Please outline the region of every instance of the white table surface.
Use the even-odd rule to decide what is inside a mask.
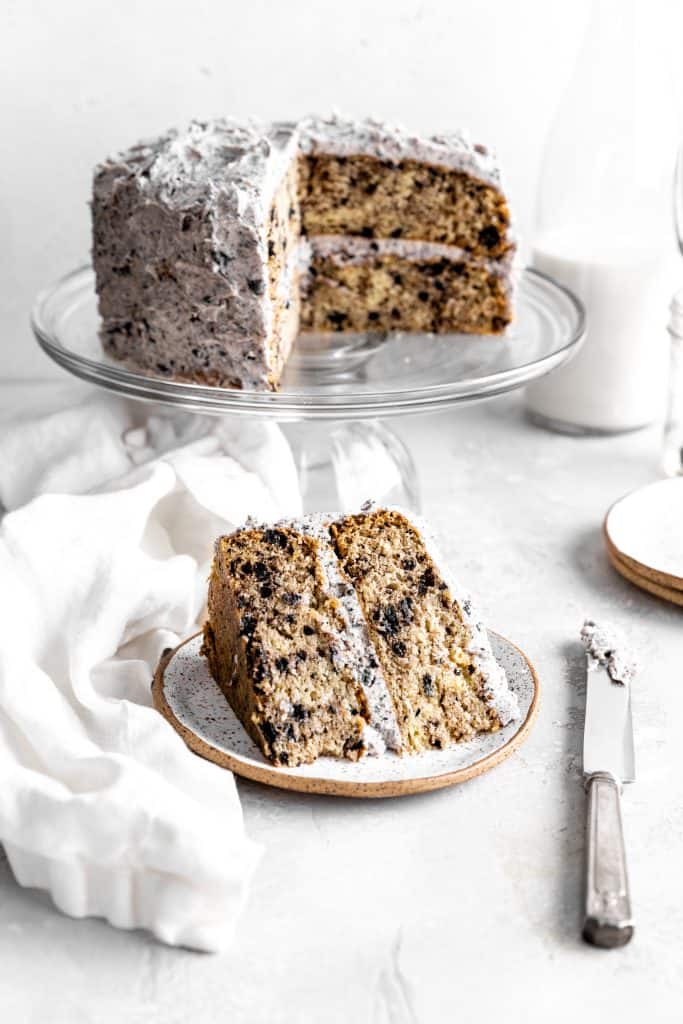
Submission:
[[[0,856],[0,1020],[10,1023],[173,1022],[425,1024],[442,1021],[525,1022],[681,1021],[683,992],[681,871],[683,838],[683,612],[640,592],[617,576],[607,563],[600,532],[603,514],[614,498],[656,477],[659,438],[656,429],[614,439],[576,439],[539,431],[526,422],[515,396],[399,425],[419,464],[424,506],[462,578],[481,598],[489,624],[521,645],[536,664],[542,686],[541,715],[525,747],[488,775],[437,794],[368,802],[289,794],[240,781],[247,831],[266,847],[234,950],[219,957],[166,948],[142,933],[123,933],[98,920],[74,921],[59,914],[44,894],[20,889]],[[579,768],[584,704],[583,659],[576,637],[585,614],[612,619],[631,633],[646,666],[634,689],[638,783],[626,791],[624,813],[638,933],[630,946],[618,951],[593,950],[578,940],[585,803]]]

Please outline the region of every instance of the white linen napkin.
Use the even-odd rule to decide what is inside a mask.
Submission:
[[[214,951],[229,944],[260,851],[245,834],[234,778],[230,773],[193,755],[151,704],[149,683],[160,654],[198,629],[214,537],[252,514],[266,518],[299,513],[300,502],[291,450],[275,425],[152,413],[137,404],[91,394],[36,417],[10,417],[0,427],[0,500],[9,511],[0,524],[0,836],[18,883],[48,889],[58,907],[71,916],[100,915],[121,928],[149,928],[161,941]]]

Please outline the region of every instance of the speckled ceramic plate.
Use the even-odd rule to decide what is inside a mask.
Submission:
[[[324,757],[310,764],[293,768],[276,767],[270,764],[244,730],[211,676],[206,661],[200,654],[201,636],[196,634],[160,661],[152,687],[154,704],[179,733],[194,752],[242,776],[279,788],[332,795],[356,797],[388,797],[433,790],[458,783],[481,774],[498,764],[518,748],[528,735],[537,711],[538,681],[534,668],[523,653],[506,639],[494,633],[489,633],[495,657],[505,670],[512,690],[518,695],[520,717],[496,733],[483,735],[445,750],[404,757],[389,753],[379,757],[366,757],[356,762]]]
[[[683,608],[683,589],[678,589],[666,586],[650,576],[646,576],[634,570],[632,563],[628,560],[621,558],[607,539],[607,554],[611,565],[621,576],[634,585],[652,595]]]
[[[681,523],[683,519],[683,478],[677,477],[657,481],[628,494],[615,503],[609,510],[604,521],[604,534],[611,560],[617,569],[624,565],[636,579],[632,581],[639,585],[642,578],[666,592],[651,591],[669,600],[666,590],[679,591],[679,600],[674,603],[683,603],[683,545],[681,541]]]

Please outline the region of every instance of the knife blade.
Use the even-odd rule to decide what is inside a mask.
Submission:
[[[622,784],[635,781],[635,763],[631,701],[631,683],[636,673],[635,662],[621,636],[611,626],[599,626],[592,620],[586,620],[581,631],[587,662],[587,680],[583,754],[583,769],[588,799],[586,878],[583,938],[593,945],[612,947],[624,945],[632,938],[634,931],[621,813]]]

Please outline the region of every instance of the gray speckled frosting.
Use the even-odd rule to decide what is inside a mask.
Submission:
[[[171,131],[154,142],[138,145],[115,159],[102,164],[95,172],[94,192],[95,234],[95,262],[101,311],[106,321],[109,312],[106,302],[111,251],[117,243],[106,236],[104,211],[116,204],[130,207],[125,227],[139,252],[144,253],[146,237],[152,237],[155,247],[148,257],[146,272],[153,276],[156,259],[166,256],[173,276],[187,284],[189,298],[204,296],[204,304],[198,307],[198,319],[210,322],[214,309],[217,331],[215,345],[199,337],[194,347],[205,346],[207,377],[220,360],[222,370],[249,388],[264,388],[273,367],[267,345],[274,315],[268,296],[268,260],[266,228],[271,201],[296,152],[296,137],[292,126],[243,124],[224,119],[206,123],[192,122],[184,132]],[[167,335],[180,334],[182,345],[173,345],[158,358],[162,366],[180,358],[182,346],[192,345],[191,336],[176,313],[176,322],[169,322]],[[153,298],[139,292],[132,297],[142,307],[148,307]],[[116,282],[119,289],[133,286],[133,279]],[[178,238],[183,238],[189,252],[178,251]],[[103,247],[109,258],[98,259],[98,247]],[[228,305],[231,317],[223,316]],[[156,321],[165,315],[160,309]]]
[[[266,212],[274,190],[296,151],[342,155],[363,154],[387,161],[413,159],[452,169],[461,170],[484,182],[500,187],[500,170],[494,154],[484,146],[473,144],[462,130],[428,136],[410,133],[403,127],[372,118],[358,119],[334,114],[329,117],[308,117],[298,121],[263,123],[221,119],[211,122],[192,122],[184,132],[170,132],[151,144],[134,147],[130,154],[143,151],[150,159],[144,161],[149,171],[149,190],[174,205],[187,206],[212,191],[214,195],[221,189],[231,188],[242,195],[242,211],[246,212],[250,204]]]
[[[370,727],[366,727],[365,744],[374,753],[382,753],[384,746],[400,752],[402,745],[400,733],[389,691],[367,629],[355,589],[348,580],[343,578],[336,555],[330,543],[329,528],[332,520],[324,514],[304,516],[294,524],[303,532],[322,542],[319,550],[322,568],[329,593],[338,599],[342,618],[345,626],[344,631],[338,635],[339,644],[335,652],[341,666],[350,668],[363,689],[368,705],[371,721]]]
[[[244,219],[250,217],[256,227],[267,212],[274,192],[295,152],[293,131],[285,126],[260,126],[253,123],[241,124],[227,119],[206,123],[192,122],[184,133],[168,135],[166,142],[156,149],[155,158],[149,168],[148,184],[142,190],[156,195],[170,206],[183,207],[191,206],[198,200],[208,200],[209,204],[216,203],[221,192],[234,195],[237,210]]]
[[[616,683],[625,684],[631,681],[637,673],[638,668],[637,661],[626,640],[617,628],[608,623],[598,624],[590,619],[586,619],[581,630],[580,637],[585,648],[590,667],[592,662],[606,667],[611,679]]]

